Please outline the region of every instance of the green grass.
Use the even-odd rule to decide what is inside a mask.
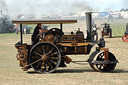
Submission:
[[[124,24],[113,24],[111,25],[113,36],[123,36],[126,29]]]
[[[0,39],[12,38],[13,35],[14,37],[15,33],[2,33],[4,34],[0,34]]]

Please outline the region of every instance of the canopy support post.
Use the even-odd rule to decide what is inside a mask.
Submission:
[[[60,25],[61,35],[62,37],[62,31],[63,27],[62,29],[62,23],[60,23]]]
[[[21,41],[20,39],[21,46],[23,44],[23,40],[22,33],[22,24],[20,24],[20,35],[21,39],[20,37]]]

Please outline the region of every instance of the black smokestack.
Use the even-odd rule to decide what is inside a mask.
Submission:
[[[87,12],[86,15],[86,19],[87,31],[87,41],[92,41],[92,32],[91,34],[92,28],[92,12]]]

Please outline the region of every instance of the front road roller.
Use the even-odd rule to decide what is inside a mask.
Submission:
[[[104,72],[111,72],[115,69],[116,65],[118,62],[116,59],[116,58],[112,53],[107,50],[106,49],[108,48],[104,48],[104,50],[100,50],[100,51],[97,50],[91,54],[88,61],[91,68],[95,70],[95,71]]]

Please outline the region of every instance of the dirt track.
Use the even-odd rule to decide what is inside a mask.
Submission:
[[[36,73],[33,69],[31,69],[26,72],[22,71],[22,70],[19,66],[15,56],[16,56],[17,51],[14,46],[14,45],[18,40],[19,42],[19,35],[13,34],[0,34],[0,85],[95,85],[127,85],[128,81],[127,82],[128,76],[128,62],[127,64],[128,58],[128,53],[127,51],[128,47],[128,43],[124,43],[121,38],[121,36],[115,36],[112,38],[105,38],[106,42],[106,47],[108,47],[112,53],[116,56],[119,61],[116,68],[113,73],[104,73],[96,72],[92,69],[90,67],[87,63],[77,64],[72,63],[66,66],[68,67],[64,68],[58,68],[55,73],[45,74],[40,74]],[[87,56],[83,55],[78,55],[80,56],[71,55],[73,56],[69,56],[74,60],[87,60],[88,58],[88,54]],[[24,41],[30,41],[30,35],[24,35],[25,37]],[[95,48],[94,46],[91,52],[92,52],[96,49]]]

